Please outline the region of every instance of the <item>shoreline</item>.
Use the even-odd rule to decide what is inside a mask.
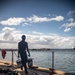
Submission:
[[[62,51],[66,50],[64,51],[69,50],[75,50],[75,49],[71,49],[73,48],[69,49],[28,49],[31,51],[48,51],[55,50],[53,51],[61,50],[59,51],[64,50]],[[18,49],[0,49],[1,52],[1,50],[12,51],[18,51]]]

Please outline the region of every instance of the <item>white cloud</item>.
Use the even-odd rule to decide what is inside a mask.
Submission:
[[[73,18],[71,18],[67,20],[70,22],[73,22]]]
[[[62,16],[57,16],[54,18],[50,18],[49,21],[54,21],[52,20],[56,21],[60,21],[64,20],[64,17]]]
[[[34,31],[30,31],[27,33],[30,33],[38,35],[42,35],[44,33]]]
[[[67,32],[71,30],[71,28],[67,28],[63,31],[66,32]]]
[[[36,22],[34,23],[38,22],[42,22],[55,21],[60,21],[64,20],[64,17],[62,16],[57,16],[54,18],[41,17],[34,15],[32,17],[28,18],[27,17],[28,21],[32,22]]]
[[[41,17],[34,15],[32,17],[22,18],[15,18],[17,17],[9,18],[10,19],[0,21],[0,24],[3,25],[12,26],[12,25],[16,26],[21,24],[21,22],[23,26],[28,25],[30,25],[30,23],[45,22],[54,21],[60,21],[64,20],[64,17],[62,16],[57,16],[53,18]]]
[[[5,25],[9,25],[10,26],[14,25],[18,25],[25,21],[25,19],[23,18],[18,18],[12,17],[14,18],[10,18],[6,20],[2,21],[0,21],[0,24]]]
[[[74,20],[70,19],[68,20],[71,21],[70,23],[66,23],[61,26],[60,28],[64,27],[65,28],[64,32],[67,32],[71,30],[73,26],[74,28],[75,26],[75,22],[72,22]]]
[[[48,21],[48,18],[46,17],[39,17],[35,15],[34,15],[31,17],[27,18],[28,21],[33,22],[44,22]]]
[[[27,23],[23,23],[22,25],[24,26],[28,25],[29,26],[31,24]]]
[[[62,25],[62,27],[68,28],[69,27],[75,27],[75,22],[70,22],[72,23],[67,23]]]
[[[14,31],[15,29],[16,28],[4,27],[2,30],[6,32]]]
[[[12,40],[13,42],[14,39],[12,35],[12,33],[15,29],[16,28],[12,28],[6,27],[2,29],[4,32],[3,39],[8,41]]]
[[[3,45],[1,44],[5,45],[2,47],[1,45],[0,48],[3,47],[1,48],[5,47],[9,47],[7,45],[9,44],[9,46],[12,44],[14,45],[12,46],[14,49],[14,46],[18,41],[20,38],[19,39],[20,33],[20,31],[17,31],[15,28],[5,27],[1,30],[3,31],[0,33],[0,44]]]
[[[28,37],[29,41],[27,42],[31,42],[29,44],[29,46],[35,48],[39,48],[41,47],[46,48],[44,47],[49,48],[72,48],[74,46],[75,42],[75,37],[63,37],[58,35],[52,36],[53,35],[49,35],[35,36],[29,35]],[[33,40],[33,41],[32,42],[32,40]],[[34,47],[34,45],[35,45],[35,46]],[[39,47],[37,47],[37,46],[38,46]]]
[[[35,35],[25,34],[27,37],[26,41],[28,42],[29,48],[72,48],[75,44],[75,37],[63,37],[53,33],[52,35],[52,33],[48,35],[45,35],[44,33],[41,35]],[[11,49],[15,48],[18,48],[17,45],[18,47],[18,43],[21,39],[22,34],[14,28],[4,27],[6,28],[3,28],[1,33],[0,34],[0,48],[13,48]],[[35,31],[34,33],[36,34],[39,33]],[[9,31],[11,32],[8,32]]]
[[[65,27],[64,32],[68,32],[69,31],[74,27],[75,27],[75,23],[73,18],[69,18],[67,21],[69,22],[63,24],[60,28],[64,27],[64,29]],[[66,14],[69,16],[71,16],[75,14],[75,10],[71,11],[70,11]]]
[[[71,11],[69,11],[67,15],[69,16],[73,16],[71,15],[75,14],[75,10]]]

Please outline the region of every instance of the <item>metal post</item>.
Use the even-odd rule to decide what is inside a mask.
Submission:
[[[52,73],[53,75],[54,65],[54,50],[52,53]]]
[[[12,66],[14,61],[13,58],[13,49],[12,51]]]

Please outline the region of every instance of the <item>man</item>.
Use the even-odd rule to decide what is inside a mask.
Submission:
[[[26,49],[30,57],[30,53],[28,47],[28,43],[25,41],[26,37],[25,35],[22,35],[22,39],[18,44],[18,56],[19,58],[19,54],[20,54],[23,66],[25,70],[25,74],[28,74],[26,63],[27,63],[27,56]]]

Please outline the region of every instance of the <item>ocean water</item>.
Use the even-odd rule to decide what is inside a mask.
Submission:
[[[75,50],[50,50],[50,51],[30,51],[31,54],[31,58],[33,58],[33,64],[43,67],[50,68],[52,67],[52,53],[54,51],[54,68],[58,70],[61,70],[66,72],[75,72]],[[2,57],[1,54],[0,54],[0,60],[7,60],[7,61],[11,61],[12,53],[11,52],[7,52],[6,57],[5,59],[2,59]],[[17,59],[17,52],[14,52],[14,62],[16,62]],[[0,52],[0,53],[2,53]]]

